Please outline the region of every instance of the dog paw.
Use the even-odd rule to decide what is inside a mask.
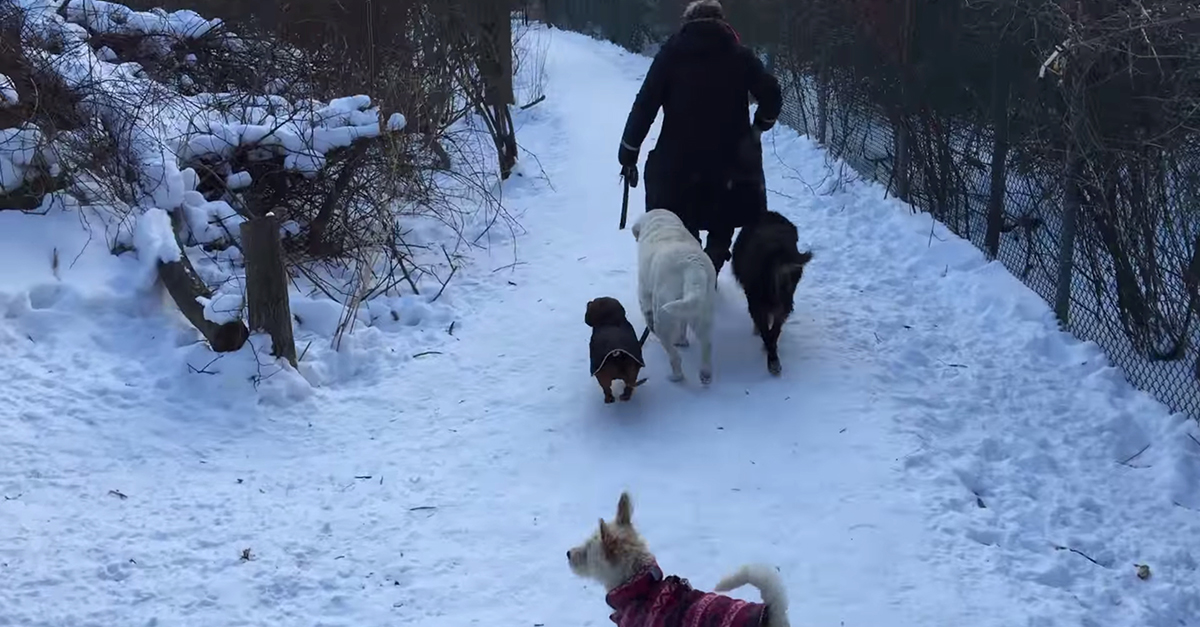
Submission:
[[[604,402],[606,404],[610,404],[615,402],[616,398],[612,396],[609,396],[605,397]]]
[[[668,376],[668,380],[672,382],[678,383],[684,381],[684,376],[682,372],[673,373]]]
[[[769,373],[774,376],[780,376],[782,371],[782,367],[780,361],[777,359],[768,359],[768,363],[767,365]]]
[[[699,375],[700,382],[704,385],[708,385],[711,384],[713,376],[711,371],[701,371]]]

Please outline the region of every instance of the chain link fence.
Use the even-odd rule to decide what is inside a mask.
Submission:
[[[1185,0],[748,0],[726,0],[726,11],[745,43],[755,49],[783,83],[787,100],[781,122],[815,139],[861,175],[884,184],[892,194],[928,213],[999,261],[1052,305],[1064,327],[1080,338],[1098,343],[1136,386],[1150,392],[1174,410],[1200,419],[1200,111],[1200,10]],[[528,0],[528,14],[555,26],[608,40],[631,50],[649,53],[678,26],[685,0]]]

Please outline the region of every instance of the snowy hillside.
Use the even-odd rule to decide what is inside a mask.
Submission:
[[[632,491],[641,527],[664,569],[706,589],[743,561],[776,563],[789,587],[792,624],[822,626],[1200,626],[1200,429],[1129,386],[1096,348],[1059,332],[1045,303],[970,245],[862,182],[818,194],[827,159],[815,144],[782,127],[765,137],[771,206],[791,217],[816,256],[797,292],[797,309],[781,340],[784,375],[769,377],[737,284],[721,276],[712,387],[670,384],[661,347],[647,344],[647,383],[630,402],[606,406],[588,373],[584,305],[601,294],[635,304],[634,239],[616,228],[621,200],[614,159],[624,116],[650,61],[576,34],[534,28],[524,44],[544,47],[544,81],[521,80],[524,89],[544,89],[546,100],[514,114],[522,149],[517,174],[496,189],[523,231],[491,230],[491,247],[466,247],[415,293],[367,300],[339,348],[332,343],[346,308],[301,286],[292,292],[298,346],[308,347],[298,372],[250,347],[217,359],[157,287],[144,253],[182,254],[142,213],[132,226],[97,218],[106,208],[71,202],[42,207],[44,216],[0,209],[0,373],[7,401],[0,410],[0,624],[27,627],[79,625],[520,625],[549,627],[610,624],[602,589],[571,576],[563,554],[609,515],[622,488]],[[177,166],[186,149],[215,150],[209,139],[173,145],[178,153],[143,155],[166,174],[140,190],[163,213],[184,207],[198,272],[237,272],[233,251],[206,262],[204,238],[222,238],[223,206],[195,196],[196,176]],[[317,160],[287,138],[308,133],[336,143],[355,133],[388,133],[400,120],[377,115],[363,98],[307,107],[271,144],[299,169]],[[237,126],[204,115],[208,138],[264,136],[265,122]],[[457,241],[444,227],[414,216],[413,237],[425,242]],[[481,233],[496,215],[483,212],[457,230]],[[174,115],[159,110],[145,126],[173,128]],[[80,33],[51,10],[42,26]],[[134,248],[114,256],[105,236]],[[629,212],[641,213],[641,193],[634,193]]]

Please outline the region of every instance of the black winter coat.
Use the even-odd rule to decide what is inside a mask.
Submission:
[[[753,120],[760,129],[769,129],[782,111],[782,93],[779,83],[750,49],[740,44],[736,32],[725,22],[717,20],[696,20],[687,23],[662,46],[652,63],[628,117],[622,139],[624,147],[639,150],[661,107],[663,113],[662,129],[655,147],[648,155],[644,171],[647,209],[665,208],[677,213],[691,230],[728,230],[745,225],[766,209],[765,177],[763,173],[761,144],[753,140],[749,110],[750,95],[759,103]]]

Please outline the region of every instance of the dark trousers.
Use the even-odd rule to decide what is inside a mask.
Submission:
[[[712,261],[715,268],[719,272],[724,263],[730,258],[735,228],[730,227],[711,230],[707,231],[707,242],[703,248]],[[688,229],[697,240],[701,241],[699,229]]]

